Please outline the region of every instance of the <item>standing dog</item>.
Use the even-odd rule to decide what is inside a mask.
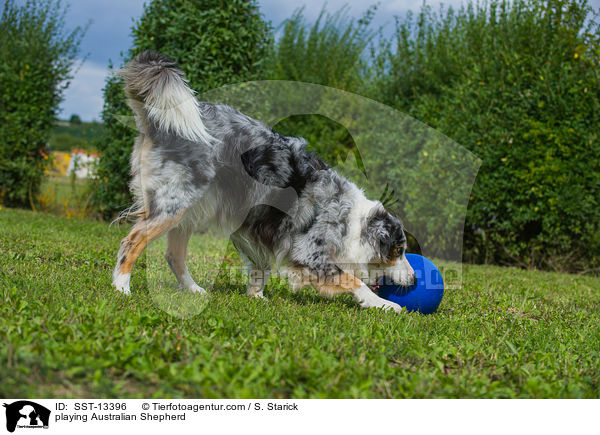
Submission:
[[[248,264],[251,277],[247,290],[248,296],[261,297],[272,266],[286,267],[292,287],[311,285],[324,294],[352,293],[361,306],[401,310],[398,305],[378,297],[364,282],[373,285],[378,274],[385,274],[401,285],[411,285],[416,277],[405,257],[406,241],[401,222],[387,212],[380,202],[368,200],[357,186],[339,175],[318,158],[306,151],[304,139],[282,136],[263,124],[225,105],[199,102],[174,63],[160,54],[147,51],[140,54],[121,71],[129,104],[134,112],[139,133],[131,159],[132,182],[131,189],[136,201],[130,211],[139,217],[130,234],[121,241],[112,283],[121,293],[130,294],[130,276],[133,265],[148,243],[166,233],[168,246],[165,258],[183,289],[204,293],[188,273],[185,260],[188,242],[192,233],[213,226],[225,231]]]

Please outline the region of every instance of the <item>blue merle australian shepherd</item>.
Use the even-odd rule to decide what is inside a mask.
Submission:
[[[113,284],[121,293],[130,294],[130,276],[134,263],[148,243],[166,233],[168,246],[165,257],[181,288],[200,293],[205,291],[194,282],[186,267],[187,244],[192,233],[215,227],[231,235],[232,242],[247,263],[251,278],[246,292],[250,297],[263,297],[263,288],[272,269],[283,271],[293,288],[312,286],[325,296],[351,292],[361,306],[400,310],[399,306],[376,295],[367,284],[374,285],[378,275],[385,274],[401,285],[412,285],[416,276],[405,258],[406,240],[401,222],[387,212],[380,202],[367,199],[361,189],[339,175],[319,158],[306,151],[304,139],[283,136],[261,123],[225,105],[198,101],[175,64],[160,54],[147,51],[140,54],[121,71],[129,104],[134,111],[139,132],[131,158],[132,181],[131,188],[136,201],[130,210],[138,219],[130,233],[121,243],[113,276]]]

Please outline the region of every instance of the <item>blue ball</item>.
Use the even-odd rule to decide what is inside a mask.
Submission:
[[[406,258],[413,269],[415,273],[417,280],[414,285],[407,287],[400,286],[392,282],[389,278],[381,277],[376,288],[380,297],[396,303],[410,311],[416,311],[423,314],[430,314],[436,311],[440,304],[443,296],[444,288],[443,278],[439,270],[434,263],[425,257],[415,254],[406,254]]]

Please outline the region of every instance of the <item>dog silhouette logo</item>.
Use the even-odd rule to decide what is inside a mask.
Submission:
[[[7,404],[2,404],[6,409],[6,427],[9,432],[14,432],[16,428],[48,428],[50,415],[51,411],[43,406],[31,401],[22,400]]]

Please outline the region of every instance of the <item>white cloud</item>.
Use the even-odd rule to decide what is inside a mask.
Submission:
[[[409,11],[418,12],[421,8],[423,4],[423,0],[389,0],[381,3],[380,11],[387,13],[400,15]],[[465,0],[431,0],[426,2],[427,5],[431,6],[433,10],[438,10],[439,6],[443,4],[446,9],[449,7],[457,8],[464,4]]]
[[[372,23],[372,29],[383,27],[385,36],[390,36],[394,28],[394,16],[403,16],[409,11],[418,12],[423,5],[423,0],[355,0],[351,1],[345,0],[305,0],[301,1],[259,0],[260,9],[267,19],[271,21],[274,26],[278,26],[285,19],[290,17],[295,10],[303,6],[303,15],[308,22],[314,22],[325,5],[326,10],[331,13],[337,11],[343,7],[348,5],[348,15],[356,19],[360,18],[370,6],[378,4]],[[460,7],[466,0],[427,0],[426,4],[432,7],[434,11],[438,9],[442,3],[446,9],[450,6],[454,8]]]
[[[64,95],[64,100],[60,106],[61,111],[59,117],[68,119],[73,114],[78,114],[83,121],[99,120],[103,104],[102,88],[104,87],[106,77],[110,73],[107,67],[88,61],[86,61],[76,73]]]
[[[383,0],[378,2],[377,0],[355,0],[351,1],[343,0],[307,0],[296,2],[276,0],[259,0],[261,10],[267,18],[273,21],[273,24],[277,25],[284,19],[289,17],[298,8],[304,6],[304,16],[310,21],[315,19],[325,5],[328,12],[334,12],[346,5],[350,7],[349,12],[352,17],[359,17],[371,6],[378,3],[379,4],[376,16],[376,20],[391,19],[393,15],[400,15],[405,13],[410,10],[417,13],[423,5],[423,0]],[[446,7],[450,6],[455,7],[459,7],[465,0],[429,0],[425,2],[435,10],[442,4]]]

